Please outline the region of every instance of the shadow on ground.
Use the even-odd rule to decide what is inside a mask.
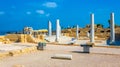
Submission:
[[[89,52],[79,51],[70,51],[73,53],[78,53],[89,54]]]
[[[120,46],[120,34],[119,33],[115,33],[115,43],[114,44],[110,44],[110,37],[108,38],[106,42],[108,44],[106,45],[113,46]]]

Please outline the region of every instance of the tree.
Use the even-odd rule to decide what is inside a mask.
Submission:
[[[110,18],[108,21],[109,25],[110,23]]]
[[[86,25],[86,28],[90,28],[90,25]]]
[[[61,29],[62,30],[66,29],[62,26]]]
[[[110,28],[110,24],[111,24],[110,20],[108,20],[109,26],[108,28]],[[115,24],[115,28],[120,27],[119,25]]]
[[[110,28],[110,22],[111,24],[110,20],[111,19],[108,20],[109,26],[108,28]]]
[[[115,28],[120,27],[119,25],[115,24]]]
[[[101,24],[97,24],[97,27],[99,27],[103,28],[103,25]]]
[[[72,28],[76,28],[75,24]]]

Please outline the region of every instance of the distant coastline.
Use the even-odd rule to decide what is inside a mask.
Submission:
[[[4,32],[0,31],[0,36],[4,35],[8,32]]]
[[[12,31],[8,30],[10,31],[0,31],[0,36],[8,34],[15,34],[22,33],[18,30],[19,31]]]
[[[17,32],[15,31],[0,31],[0,36],[7,34],[11,32]]]

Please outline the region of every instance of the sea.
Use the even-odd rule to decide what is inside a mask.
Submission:
[[[17,32],[15,31],[0,31],[0,36],[5,35],[9,33]]]
[[[0,36],[4,35],[8,32],[3,31],[5,32],[1,31],[0,32]]]

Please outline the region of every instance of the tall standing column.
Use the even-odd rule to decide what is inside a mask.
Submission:
[[[91,26],[90,35],[90,42],[93,43],[94,43],[94,14],[91,14],[91,24],[90,28]]]
[[[114,19],[114,13],[111,13],[111,17],[110,24],[110,28],[111,32],[110,33],[110,44],[113,44],[115,41],[115,31],[114,26],[115,26],[114,22],[115,24]]]
[[[78,39],[79,35],[79,26],[77,24],[76,31],[76,39]]]
[[[57,19],[56,24],[56,42],[59,42],[59,33],[60,35],[59,30],[60,30],[59,27],[60,29],[59,23],[59,19]]]
[[[50,21],[48,23],[48,36],[51,36],[52,34],[52,25]]]
[[[59,23],[59,36],[61,36],[61,27]]]

